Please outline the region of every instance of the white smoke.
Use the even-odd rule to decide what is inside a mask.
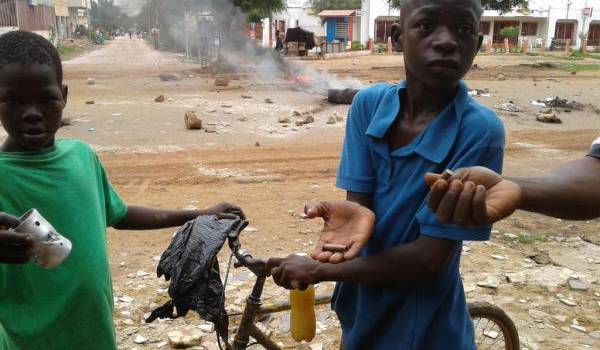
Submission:
[[[318,93],[326,93],[328,89],[359,89],[363,84],[355,79],[341,79],[335,75],[315,69],[314,67],[281,58],[274,49],[262,47],[261,43],[248,38],[245,31],[246,15],[229,0],[201,0],[196,2],[201,7],[199,12],[197,8],[194,13],[189,13],[187,24],[185,18],[180,16],[171,16],[163,12],[161,13],[162,19],[168,23],[169,37],[177,41],[179,47],[186,47],[193,51],[198,49],[197,43],[202,41],[203,35],[210,37],[206,40],[212,44],[216,42],[223,46],[213,52],[212,60],[219,65],[224,63],[240,72],[248,73],[257,83],[276,86],[287,83],[292,84],[295,89]],[[214,36],[203,32],[200,28],[212,28]],[[204,27],[195,21],[202,17],[207,23]],[[301,76],[306,81],[299,83],[293,79]],[[120,0],[124,2],[131,2],[136,0]],[[215,61],[217,58],[226,62]],[[196,56],[195,52],[191,53]]]

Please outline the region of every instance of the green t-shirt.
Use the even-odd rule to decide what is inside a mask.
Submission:
[[[69,349],[104,350],[117,349],[112,315],[113,305],[112,285],[108,261],[106,227],[117,223],[127,214],[127,207],[111,185],[100,161],[88,145],[76,140],[59,140],[54,147],[40,152],[28,153],[0,153],[0,210],[19,217],[31,208],[36,208],[59,232],[70,240],[73,245],[71,254],[61,265],[53,269],[44,269],[32,263],[23,266],[0,265],[0,323],[20,350],[62,350]]]

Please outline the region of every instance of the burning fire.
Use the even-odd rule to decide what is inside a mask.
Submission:
[[[307,75],[298,75],[296,76],[289,76],[287,79],[288,81],[302,85],[308,85],[312,83],[312,79]]]

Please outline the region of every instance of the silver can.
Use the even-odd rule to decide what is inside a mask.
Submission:
[[[16,232],[31,235],[33,241],[34,255],[33,260],[40,266],[46,268],[53,268],[61,264],[70,254],[72,247],[72,243],[66,238],[56,231],[56,230],[36,209],[32,209],[19,218],[20,224],[13,230]]]

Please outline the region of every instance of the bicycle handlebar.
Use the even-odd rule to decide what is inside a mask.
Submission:
[[[260,276],[267,276],[268,272],[266,269],[267,262],[261,259],[256,259],[249,253],[243,250],[239,241],[239,237],[244,228],[248,227],[248,222],[244,220],[241,223],[236,235],[230,236],[228,240],[229,242],[229,246],[237,261],[234,265],[234,267],[245,267],[252,271],[255,275]]]

